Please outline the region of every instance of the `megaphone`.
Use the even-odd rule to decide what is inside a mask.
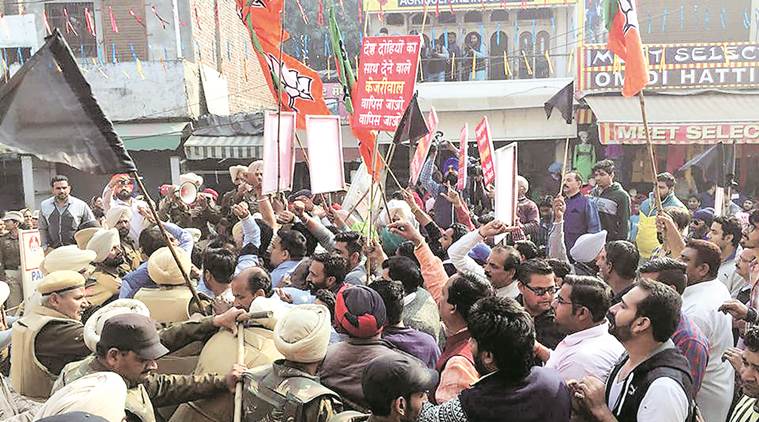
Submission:
[[[198,192],[197,186],[191,182],[186,182],[181,185],[177,191],[175,191],[180,200],[184,203],[188,205],[192,204],[197,200]]]

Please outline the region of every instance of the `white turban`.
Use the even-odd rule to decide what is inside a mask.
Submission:
[[[105,216],[106,224],[107,228],[115,228],[116,224],[122,220],[126,220],[131,221],[132,217],[132,211],[129,207],[121,206],[112,206],[108,211]]]
[[[586,233],[579,237],[570,251],[570,254],[575,261],[583,263],[587,263],[594,262],[606,244],[607,231],[603,230],[597,233]]]
[[[162,247],[154,252],[148,259],[148,273],[150,277],[156,284],[163,285],[182,285],[185,283],[181,272],[168,247]],[[191,268],[191,260],[189,255],[181,249],[175,248],[176,255],[188,275]]]
[[[42,265],[43,272],[48,273],[64,270],[79,272],[88,267],[96,258],[97,254],[90,250],[83,250],[75,245],[68,245],[59,247],[50,252],[44,259]]]
[[[101,417],[111,422],[122,422],[125,418],[125,405],[127,394],[127,387],[122,377],[114,372],[97,372],[85,376],[74,381],[55,392],[39,409],[34,420],[74,412],[84,412]]]
[[[321,305],[298,305],[279,319],[274,329],[274,342],[277,349],[286,359],[294,362],[305,363],[319,362],[325,357],[330,338],[331,315],[328,309]]]
[[[120,245],[120,237],[117,229],[113,228],[111,229],[102,229],[97,231],[92,237],[87,244],[87,249],[97,253],[94,262],[103,262],[108,256],[113,248]]]
[[[92,352],[96,352],[96,345],[99,342],[104,323],[110,318],[117,315],[129,313],[135,313],[150,317],[149,309],[141,301],[133,299],[119,299],[100,308],[89,317],[84,327],[84,341],[86,345]]]

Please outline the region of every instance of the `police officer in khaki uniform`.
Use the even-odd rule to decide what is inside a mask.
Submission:
[[[17,211],[8,211],[3,218],[7,232],[5,235],[0,236],[0,280],[5,281],[9,286],[11,290],[11,294],[6,303],[6,308],[13,308],[20,304],[23,299],[23,289],[19,269],[20,265],[19,236],[18,230],[23,222],[23,215]]]
[[[87,297],[90,303],[95,306],[100,306],[118,298],[121,285],[121,279],[119,275],[119,266],[124,263],[124,254],[122,249],[118,231],[115,229],[101,229],[94,234],[87,244],[87,249],[96,253],[96,257],[94,261],[95,270],[91,276],[94,280],[94,284],[87,287],[86,292]]]
[[[278,316],[282,315],[284,309],[278,310],[274,308],[272,301],[265,298],[257,298],[250,307],[250,313],[272,312],[272,318],[258,319],[252,321],[244,329],[244,359],[242,363],[247,367],[251,368],[263,365],[267,367],[282,356],[275,346],[273,330],[277,321]],[[228,332],[221,331],[209,339],[201,351],[194,374],[201,375],[212,373],[226,373],[233,367],[237,360],[237,338]],[[199,400],[180,406],[172,417],[171,422],[225,422],[233,420],[233,406],[232,395],[224,394],[211,399]]]
[[[326,355],[330,336],[331,319],[329,310],[321,305],[300,305],[291,310],[278,321],[274,329],[274,344],[285,359],[275,361],[272,365],[260,367],[246,371],[243,377],[245,387],[243,397],[246,420],[268,420],[277,415],[283,415],[282,420],[290,420],[294,422],[323,422],[343,409],[338,394],[320,384],[316,375],[318,366]]]
[[[164,247],[155,251],[148,260],[148,273],[151,279],[157,286],[152,288],[144,287],[138,290],[134,298],[143,302],[148,308],[154,320],[163,324],[185,321],[189,319],[191,315],[206,309],[210,306],[210,302],[196,303],[190,290],[186,285],[181,272],[168,247]],[[192,264],[189,255],[180,249],[174,250],[188,275]]]
[[[96,354],[78,362],[73,362],[65,367],[53,389],[54,392],[66,385],[89,374],[106,371],[115,372],[123,378],[128,387],[125,408],[128,422],[155,422],[154,408],[185,402],[194,399],[213,396],[226,391],[233,391],[243,368],[237,366],[225,375],[212,374],[201,376],[190,376],[154,374],[157,367],[156,360],[165,355],[171,350],[161,343],[167,343],[156,331],[155,324],[151,319],[143,315],[127,313],[113,316],[105,321],[96,348]],[[243,312],[233,309],[222,315],[214,318],[226,317],[225,323],[233,327],[237,319]]]
[[[52,385],[61,370],[67,363],[81,359],[90,354],[83,340],[83,326],[81,322],[81,316],[88,304],[85,294],[85,278],[79,273],[72,271],[57,271],[49,274],[38,285],[37,290],[42,296],[42,304],[30,308],[12,327],[11,382],[14,388],[19,394],[35,399],[45,399],[49,397]]]
[[[132,211],[129,207],[115,205],[108,210],[105,216],[106,227],[118,230],[121,246],[124,253],[124,263],[119,266],[119,275],[122,276],[138,268],[141,263],[142,256],[140,248],[136,244],[130,235],[132,217],[133,217]]]

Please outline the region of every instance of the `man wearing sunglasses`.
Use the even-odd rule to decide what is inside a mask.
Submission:
[[[129,208],[131,211],[131,218],[129,226],[129,235],[136,244],[139,240],[139,236],[146,224],[145,219],[145,215],[148,211],[148,206],[146,202],[137,199],[132,196],[134,191],[134,182],[128,174],[114,174],[111,179],[108,186],[103,190],[103,201],[106,213],[113,207],[118,206]]]
[[[534,319],[537,341],[548,348],[554,349],[564,337],[554,319],[554,312],[551,305],[554,299],[554,295],[557,290],[553,269],[546,260],[537,258],[528,260],[520,265],[518,269],[518,287],[520,294],[516,299]]]

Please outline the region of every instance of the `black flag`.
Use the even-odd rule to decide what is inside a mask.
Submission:
[[[399,123],[393,139],[393,143],[400,143],[408,141],[414,142],[430,133],[422,113],[418,105],[417,97],[418,93],[415,92]]]
[[[698,168],[701,172],[702,176],[705,181],[710,181],[721,187],[728,187],[732,181],[728,179],[732,170],[730,164],[733,160],[733,153],[722,143],[714,145],[703,152],[695,156],[676,171],[683,172],[691,168]]]
[[[544,106],[547,117],[550,119],[553,109],[557,107],[560,111],[562,116],[568,124],[572,124],[573,114],[573,107],[574,93],[573,82],[571,82],[563,88],[545,103]]]
[[[60,31],[56,29],[43,45],[0,90],[0,143],[19,153],[31,154],[45,161],[63,163],[91,174],[110,174],[136,171],[135,164],[92,94],[91,90]]]

